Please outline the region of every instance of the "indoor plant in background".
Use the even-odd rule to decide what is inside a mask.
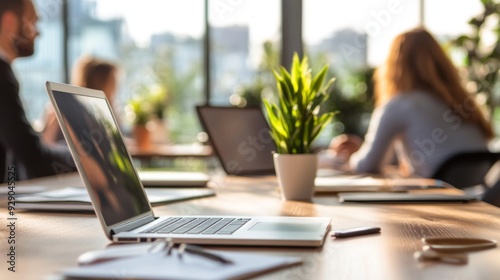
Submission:
[[[152,115],[151,120],[148,126],[151,132],[151,142],[158,144],[163,144],[168,142],[168,134],[166,114],[166,110],[168,102],[168,96],[166,87],[161,85],[155,85],[148,88],[147,93],[147,98],[149,103],[151,107]]]
[[[331,111],[321,112],[320,107],[329,97],[329,89],[334,80],[334,77],[325,82],[329,66],[325,65],[316,75],[312,75],[307,56],[300,60],[296,53],[293,60],[290,73],[282,65],[278,71],[273,71],[277,84],[278,94],[276,102],[272,104],[269,100],[263,99],[271,131],[271,135],[276,145],[277,149],[273,156],[278,181],[283,199],[290,200],[310,200],[314,192],[314,184],[317,168],[317,155],[311,151],[311,144],[321,131],[332,119],[335,113]]]
[[[147,126],[147,125],[151,118],[152,114],[151,107],[147,99],[146,95],[141,94],[133,97],[128,102],[126,107],[127,115],[127,119],[131,120],[132,126],[132,133],[137,145],[139,149],[148,149],[151,145],[151,133]]]

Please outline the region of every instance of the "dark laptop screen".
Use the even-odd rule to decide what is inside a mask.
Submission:
[[[247,175],[274,174],[274,168],[272,152],[276,150],[275,145],[270,135],[269,127],[260,107],[248,107],[244,108],[216,106],[198,106],[197,111],[203,126],[208,135],[212,145],[216,152],[226,173],[232,175]]]
[[[69,141],[74,148],[73,153],[75,160],[80,162],[79,171],[82,177],[86,178],[91,187],[89,191],[95,204],[96,209],[100,209],[105,222],[109,226],[150,211],[150,206],[135,171],[118,128],[107,101],[103,98],[72,94],[58,91],[53,92],[55,101],[63,118],[63,123],[70,137]]]

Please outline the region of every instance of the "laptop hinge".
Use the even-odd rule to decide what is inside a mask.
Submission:
[[[149,223],[155,220],[157,218],[153,216],[151,212],[149,212],[142,215],[114,225],[109,228],[110,232],[110,236],[112,236],[121,232],[123,232],[130,231]]]

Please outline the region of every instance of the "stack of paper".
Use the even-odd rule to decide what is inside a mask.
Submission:
[[[72,278],[95,279],[93,278],[106,279],[240,279],[301,263],[301,259],[297,257],[289,257],[273,256],[251,253],[241,253],[206,250],[233,261],[229,265],[193,254],[185,253],[179,258],[179,253],[175,250],[168,256],[164,251],[152,253],[146,252],[151,244],[140,244],[138,245],[122,245],[102,251],[101,257],[110,259],[103,262],[72,268],[62,272],[64,276]],[[120,254],[119,258],[113,259],[111,258]],[[84,253],[81,257],[86,258]]]
[[[94,211],[86,189],[83,187],[68,187],[66,188],[38,193],[19,197],[16,202],[16,209],[33,210],[54,210],[77,211]],[[172,188],[167,189],[145,189],[147,195],[151,205],[155,206],[184,200],[212,196],[216,195],[213,189],[205,188],[176,189]]]
[[[446,188],[451,186],[444,182],[436,179],[416,178],[398,178],[400,179],[388,178],[360,177],[358,175],[353,175],[349,176],[318,177],[315,179],[316,193],[327,193],[350,192],[403,192],[411,190],[421,189]]]

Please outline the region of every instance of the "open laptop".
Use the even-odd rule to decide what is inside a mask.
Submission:
[[[292,246],[321,246],[330,226],[330,218],[310,217],[247,217],[225,216],[184,216],[156,217],[148,200],[124,143],[110,105],[103,92],[56,83],[47,82],[47,91],[56,113],[57,117],[82,179],[90,196],[96,214],[108,238],[116,242],[146,242],[158,239],[172,238],[173,242],[182,242],[200,244]]]
[[[202,126],[209,137],[210,142],[215,152],[218,157],[225,172],[229,175],[274,175],[275,173],[272,152],[277,150],[270,134],[270,129],[260,107],[247,107],[243,108],[235,107],[213,106],[197,106],[196,110]]]

